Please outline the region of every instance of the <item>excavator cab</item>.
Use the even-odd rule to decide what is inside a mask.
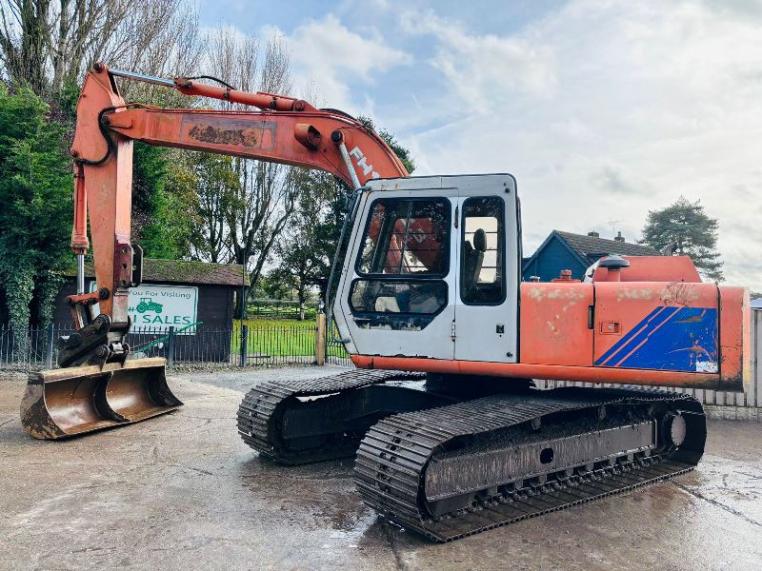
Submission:
[[[516,362],[518,289],[521,254],[515,179],[507,174],[413,177],[369,181],[361,198],[334,311],[339,331],[351,353],[391,356],[410,356],[449,360],[456,359],[479,361]]]

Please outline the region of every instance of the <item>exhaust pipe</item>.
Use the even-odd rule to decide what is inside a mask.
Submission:
[[[162,358],[128,360],[122,366],[118,363],[108,363],[103,366],[83,366],[42,371],[30,373],[25,394],[21,404],[21,418],[24,429],[36,439],[55,440],[134,423],[173,411],[183,404],[172,392],[167,384],[165,370],[166,360]]]

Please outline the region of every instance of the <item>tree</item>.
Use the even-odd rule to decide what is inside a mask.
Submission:
[[[87,67],[99,59],[112,65],[152,74],[173,71],[178,75],[197,66],[201,52],[196,14],[185,0],[142,0],[138,5],[131,0],[0,0],[0,55],[8,79],[15,85],[28,85],[37,95],[54,98],[69,85],[78,85]]]
[[[59,281],[56,275],[66,265],[70,232],[72,178],[69,158],[64,146],[65,129],[62,125],[48,120],[49,106],[29,89],[21,89],[11,94],[5,86],[0,86],[0,205],[0,282],[0,286],[4,291],[10,325],[17,333],[17,341],[23,341],[19,332],[25,330],[35,308],[32,303],[35,291],[39,294],[36,306],[37,320],[44,324],[51,316],[50,306],[58,289],[53,286]]]
[[[0,95],[0,198],[2,202],[0,248],[0,295],[14,329],[26,328],[30,319],[43,324],[52,319],[52,303],[62,280],[59,270],[70,261],[68,252],[71,218],[71,160],[66,151],[73,133],[74,110],[82,77],[92,62],[102,59],[114,66],[160,75],[182,75],[198,67],[204,43],[199,39],[197,15],[186,0],[144,0],[137,9],[132,0],[0,0],[0,71],[8,86]],[[136,236],[141,236],[149,254],[175,258],[185,255],[193,216],[187,216],[189,195],[173,182],[183,180],[166,149],[145,150],[136,152],[137,212]],[[158,104],[166,101],[168,92],[134,83],[129,87],[134,100]]]
[[[294,171],[296,186],[299,190],[295,211],[275,248],[275,254],[280,264],[273,274],[292,287],[296,292],[299,305],[299,317],[303,320],[310,286],[319,286],[322,294],[330,269],[331,259],[331,248],[335,246],[334,236],[335,223],[331,218],[331,204],[335,201],[337,188],[334,177],[324,172],[299,169]]]
[[[188,256],[192,242],[200,223],[198,181],[182,151],[145,145],[136,142],[133,185],[133,240],[140,243],[147,257],[165,259],[180,259]]]
[[[285,227],[295,207],[296,191],[291,167],[279,164],[240,158],[233,158],[233,168],[238,173],[239,183],[236,197],[224,205],[224,227],[227,232],[228,260],[244,265],[248,269],[251,283],[254,288],[271,254],[276,240]],[[290,61],[283,41],[278,38],[269,39],[262,50],[255,38],[236,35],[229,30],[222,29],[210,39],[210,76],[223,77],[238,88],[249,91],[259,90],[281,93],[290,91],[289,69]],[[242,108],[225,102],[219,102],[219,107],[223,109]]]
[[[415,163],[411,155],[410,151],[399,143],[394,135],[384,129],[379,129],[377,133],[382,140],[391,148],[406,168],[409,174],[412,174],[415,169]],[[368,130],[376,132],[374,120],[366,116],[358,116],[357,119]]]
[[[191,237],[191,253],[193,258],[216,263],[227,262],[229,258],[229,231],[226,221],[226,216],[231,210],[235,210],[240,203],[240,182],[231,157],[207,153],[198,152],[187,154],[193,175],[196,198],[196,212],[198,223],[194,228]]]
[[[724,279],[721,269],[723,263],[719,260],[720,254],[716,250],[719,224],[717,220],[708,216],[699,201],[693,203],[681,196],[674,204],[660,210],[649,211],[641,242],[661,251],[670,251],[674,254],[690,256],[700,273],[710,280],[719,281]]]
[[[276,300],[292,300],[293,288],[293,284],[284,279],[278,267],[266,273],[263,273],[257,283],[256,288],[252,290],[255,298],[262,298]]]

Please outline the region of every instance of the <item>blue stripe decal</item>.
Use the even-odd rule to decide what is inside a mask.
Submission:
[[[655,309],[594,363],[599,366],[607,366],[693,372],[703,372],[714,373],[718,372],[718,341],[717,310],[713,308],[665,308]]]
[[[625,356],[657,327],[676,314],[679,308],[673,307],[660,306],[653,310],[621,339],[606,352],[596,363],[596,365],[615,364],[607,362],[616,355]]]

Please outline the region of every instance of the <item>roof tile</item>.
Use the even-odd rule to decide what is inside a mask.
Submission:
[[[153,259],[145,258],[143,265],[143,281],[147,283],[178,283],[189,284],[241,286],[243,277],[242,264],[220,264],[197,261],[186,261]],[[92,263],[88,261],[85,266],[86,277],[94,277]],[[65,273],[70,276],[76,276],[76,269],[72,268]],[[245,279],[245,286],[250,286],[248,275]]]
[[[660,252],[649,246],[624,242],[596,237],[555,230],[555,233],[584,258],[593,257],[597,258],[602,256],[616,254],[621,255],[644,256],[650,256],[661,255]]]

